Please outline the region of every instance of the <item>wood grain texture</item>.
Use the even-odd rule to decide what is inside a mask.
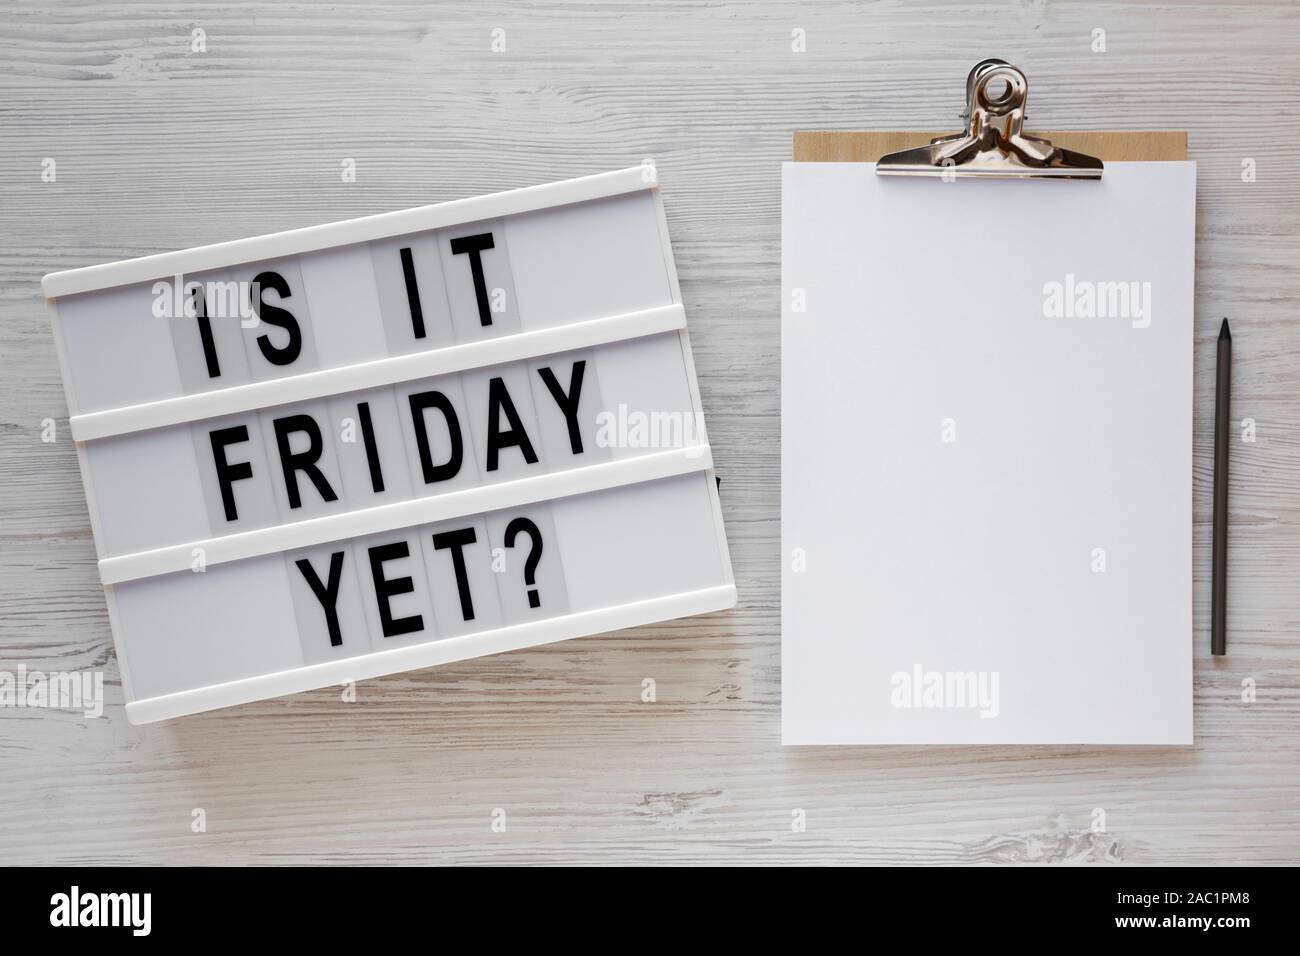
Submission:
[[[0,858],[11,863],[711,862],[1132,863],[1296,862],[1300,857],[1300,334],[1300,214],[1293,156],[1300,110],[1300,23],[1294,3],[792,2],[538,3],[6,2],[0,14],[0,667],[105,671],[109,706],[101,720],[66,712],[0,711]],[[136,729],[127,724],[40,279],[46,272],[624,167],[649,156],[661,174],[740,594],[736,610],[362,683],[356,704],[326,690]],[[1034,127],[1080,129],[1185,129],[1198,172],[1195,500],[1195,746],[1191,748],[781,748],[779,743],[779,169],[797,129],[956,128],[968,68],[994,54],[1027,71]],[[1208,657],[1213,339],[1225,314],[1234,330],[1234,417],[1257,422],[1258,441],[1233,446],[1229,657]],[[644,677],[656,679],[658,702],[640,702]],[[341,182],[342,159],[356,159],[357,182]],[[57,161],[57,182],[42,182],[42,159]],[[206,811],[207,833],[191,832],[193,809]],[[45,418],[55,419],[59,441],[40,441]],[[1091,51],[1093,29],[1106,30],[1107,52]],[[506,811],[506,833],[491,830],[493,808]],[[807,832],[792,832],[793,810],[806,811]],[[1241,181],[1245,158],[1257,162],[1257,181]],[[807,52],[792,52],[793,30],[805,30]],[[495,28],[505,30],[506,52],[490,51]],[[1241,701],[1243,679],[1258,687],[1254,704]],[[205,30],[206,52],[191,51],[194,29]],[[1092,832],[1095,808],[1105,810],[1105,832]]]

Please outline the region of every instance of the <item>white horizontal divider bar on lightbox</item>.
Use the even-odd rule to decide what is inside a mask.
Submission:
[[[49,275],[44,279],[131,722],[142,723],[324,686],[733,606],[736,595],[672,252],[653,166],[644,166],[569,181]]]

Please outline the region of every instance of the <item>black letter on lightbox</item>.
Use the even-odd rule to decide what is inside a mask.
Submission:
[[[576,455],[584,452],[578,418],[578,409],[585,368],[585,360],[580,360],[573,363],[570,377],[569,394],[565,394],[556,377],[549,366],[539,368],[538,373],[553,398],[565,417],[572,453]]]
[[[410,247],[402,247],[399,251],[411,320],[414,339],[423,339],[426,335],[419,290],[411,251]]]
[[[306,414],[296,414],[273,420],[273,425],[289,503],[292,509],[300,508],[302,504],[296,472],[301,471],[306,474],[324,501],[329,502],[337,500],[337,495],[317,465],[323,449],[323,440],[319,427],[314,419]],[[289,437],[294,432],[303,432],[309,437],[309,446],[305,451],[297,453],[291,451]]]
[[[463,447],[458,416],[449,399],[438,390],[410,394],[409,402],[424,481],[428,484],[451,479],[458,474],[463,458]],[[434,465],[424,413],[427,408],[433,408],[442,413],[447,425],[450,443],[450,455],[445,463]]]
[[[481,251],[495,248],[491,232],[462,237],[451,240],[450,247],[453,255],[467,254],[469,258],[477,305],[481,326],[488,326],[492,324],[491,313],[481,259]]]
[[[253,309],[259,320],[286,330],[289,335],[289,342],[282,348],[277,348],[265,332],[256,338],[260,350],[268,362],[278,366],[289,365],[299,357],[302,345],[302,333],[296,318],[288,310],[263,301],[263,295],[267,287],[277,292],[282,300],[291,297],[291,290],[286,280],[279,273],[265,270],[253,279],[257,286],[257,297],[253,304]]]
[[[414,581],[410,576],[389,580],[384,577],[383,564],[388,561],[409,557],[409,548],[405,540],[378,546],[368,548],[369,560],[383,633],[384,637],[392,637],[422,630],[424,626],[422,616],[418,614],[394,620],[389,601],[393,596],[413,592]]]
[[[368,402],[359,402],[357,406],[358,420],[362,436],[373,492],[378,493],[383,492],[385,488],[379,456]]]
[[[206,313],[206,300],[205,287],[200,284],[191,290],[191,297],[194,302],[196,319],[198,324],[205,361],[207,373],[210,378],[220,377],[221,373],[213,334],[210,320]]]
[[[476,533],[473,526],[433,535],[432,539],[435,549],[451,549],[451,556],[458,590],[463,621],[470,621],[475,617],[463,551],[464,546],[476,543]]]
[[[209,435],[226,521],[235,521],[238,517],[236,504],[232,486],[234,481],[251,478],[253,474],[251,463],[247,462],[229,463],[226,458],[225,449],[227,445],[249,441],[249,433],[246,425],[238,425],[212,431]]]
[[[341,581],[344,556],[344,552],[338,551],[331,554],[328,584],[323,584],[316,571],[307,558],[298,559],[295,564],[321,605],[326,617],[331,646],[340,646],[343,642],[338,618],[337,605]]]
[[[538,458],[502,378],[494,377],[489,380],[489,400],[486,471],[497,471],[500,449],[518,445],[527,464],[536,464]],[[499,428],[499,419],[503,412],[511,426],[503,432]]]

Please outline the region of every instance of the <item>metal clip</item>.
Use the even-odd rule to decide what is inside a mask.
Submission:
[[[1054,146],[1048,139],[1026,135],[1023,131],[1027,100],[1027,79],[1021,70],[1000,59],[986,59],[977,64],[968,75],[966,86],[966,132],[933,139],[930,144],[885,155],[875,165],[878,176],[917,176],[943,178],[1016,178],[1101,179],[1104,163],[1095,157]],[[995,96],[991,90],[1000,82],[1006,87]]]

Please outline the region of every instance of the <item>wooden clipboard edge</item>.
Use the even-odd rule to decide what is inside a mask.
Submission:
[[[1055,145],[1085,153],[1107,161],[1183,161],[1187,159],[1187,131],[1049,131],[1030,134],[1046,137]],[[927,144],[934,138],[952,132],[894,131],[841,132],[837,131],[795,131],[793,138],[793,161],[798,162],[874,162],[887,153]]]

